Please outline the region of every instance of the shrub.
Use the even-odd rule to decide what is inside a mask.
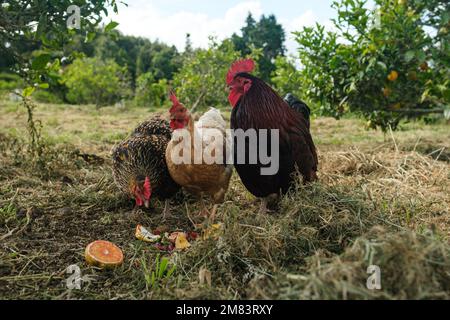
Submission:
[[[168,91],[168,84],[166,79],[161,79],[157,82],[152,74],[153,73],[144,73],[137,78],[136,85],[135,101],[136,105],[141,106],[152,106],[161,107],[167,99]]]
[[[436,107],[444,108],[450,100],[450,92],[448,86],[448,41],[449,5],[447,1],[435,0],[430,4],[417,0],[374,0],[378,8],[371,10],[366,8],[366,0],[343,0],[332,4],[339,16],[334,21],[336,32],[325,32],[324,27],[319,25],[313,28],[306,28],[296,34],[299,45],[299,55],[303,66],[302,75],[308,97],[321,104],[323,113],[338,117],[344,113],[350,111],[361,113],[368,119],[368,126],[372,128],[380,127],[384,130],[390,127],[395,130],[403,118],[417,117],[430,112],[436,112]]]
[[[33,93],[33,97],[36,101],[41,103],[58,104],[62,103],[62,100],[55,94],[49,91],[45,90],[37,90]]]
[[[85,104],[92,103],[99,107],[117,102],[130,95],[130,86],[128,80],[126,68],[120,66],[112,60],[103,61],[97,58],[85,58],[83,59],[76,59],[71,65],[66,68],[62,77],[62,82],[67,87],[68,91],[66,97],[69,102],[77,104]]]
[[[272,82],[276,90],[282,95],[289,93],[291,93],[299,97],[303,96],[302,83],[303,80],[301,74],[297,69],[295,65],[295,61],[286,57],[280,56],[275,59],[275,65],[276,69],[272,75]]]
[[[23,87],[23,82],[20,77],[14,74],[8,73],[0,73],[0,93],[5,93],[8,91],[12,91],[19,88]]]
[[[174,85],[178,94],[183,100],[187,107],[200,108],[204,108],[212,106],[217,107],[223,106],[227,101],[228,93],[225,80],[226,74],[233,62],[241,57],[240,53],[235,50],[233,43],[229,40],[225,40],[222,44],[218,44],[214,38],[210,38],[210,45],[208,49],[201,49],[197,50],[186,57],[182,67],[174,77]],[[257,61],[261,51],[253,50],[251,56]]]

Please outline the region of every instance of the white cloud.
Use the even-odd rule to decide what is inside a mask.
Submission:
[[[128,35],[132,35],[145,37],[154,40],[158,39],[169,44],[173,44],[180,50],[184,50],[186,33],[190,33],[192,42],[195,47],[206,47],[208,44],[208,36],[212,35],[217,36],[220,40],[229,36],[234,32],[239,32],[242,27],[249,11],[256,16],[262,15],[263,11],[260,1],[248,1],[240,3],[226,11],[222,17],[218,18],[212,18],[205,14],[182,11],[169,15],[165,15],[151,4],[143,0],[138,0],[129,5],[129,7],[122,7],[119,12],[119,15],[115,18],[120,24],[118,29]]]
[[[290,22],[288,28],[289,26],[290,31],[296,31],[300,30],[304,27],[307,26],[311,26],[315,25],[315,24],[318,19],[312,10],[309,10],[304,13]]]
[[[285,45],[289,54],[293,54],[296,55],[298,46],[294,36],[291,32],[301,31],[305,27],[311,27],[315,26],[317,22],[325,27],[325,30],[334,32],[335,28],[333,24],[330,20],[321,21],[317,16],[312,10],[307,10],[306,12],[290,21],[280,20],[285,28],[286,32],[286,41]]]
[[[314,26],[318,19],[312,10],[308,10],[298,17],[288,21],[286,20],[281,20],[286,32],[286,42],[285,44],[288,54],[296,54],[297,44],[295,40],[295,36],[291,33],[297,31],[301,31],[305,27],[310,26]]]
[[[164,42],[175,46],[180,50],[184,49],[186,37],[186,33],[190,33],[192,42],[194,47],[202,47],[204,48],[208,46],[208,37],[212,35],[217,36],[219,40],[223,39],[230,36],[235,32],[240,33],[240,29],[244,26],[245,20],[250,11],[257,20],[263,13],[267,14],[271,12],[264,12],[262,4],[260,0],[254,0],[244,1],[226,10],[220,17],[216,18],[211,17],[204,13],[199,13],[187,11],[180,11],[169,14],[163,12],[156,7],[148,0],[135,0],[129,2],[129,7],[121,6],[119,9],[119,15],[113,18],[120,23],[118,29],[128,35],[141,36],[154,40],[158,39]],[[288,20],[281,17],[277,17],[279,21],[283,26],[286,32],[286,47],[289,54],[296,54],[297,45],[292,34],[293,31],[299,31],[305,26],[313,26],[317,22],[324,24],[327,30],[331,30],[332,27],[329,21],[321,21],[312,10],[307,10],[296,18]]]

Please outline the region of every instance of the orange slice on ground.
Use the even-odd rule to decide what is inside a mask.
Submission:
[[[122,264],[123,262],[123,254],[120,248],[119,248],[114,244],[107,241],[100,240],[90,243],[86,248],[85,253],[85,257],[86,261],[89,265],[96,266],[100,268],[113,268]]]

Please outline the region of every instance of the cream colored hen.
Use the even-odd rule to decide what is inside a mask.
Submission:
[[[207,112],[196,122],[188,110],[181,104],[173,93],[170,97],[172,104],[170,111],[171,118],[170,125],[173,131],[172,138],[167,147],[166,152],[166,160],[170,175],[176,183],[184,187],[186,191],[201,197],[204,194],[208,195],[214,200],[214,206],[210,216],[213,220],[217,210],[218,204],[223,202],[229,185],[230,178],[232,174],[232,165],[226,165],[226,158],[230,153],[230,140],[227,136],[226,131],[226,123],[221,115],[219,110],[212,108]]]

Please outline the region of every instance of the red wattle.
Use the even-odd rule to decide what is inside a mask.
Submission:
[[[239,101],[241,97],[241,94],[233,91],[231,91],[228,97],[228,99],[232,107],[235,107]]]
[[[150,199],[152,192],[151,187],[150,180],[147,176],[144,183],[144,187],[143,194],[145,199],[148,200]]]

